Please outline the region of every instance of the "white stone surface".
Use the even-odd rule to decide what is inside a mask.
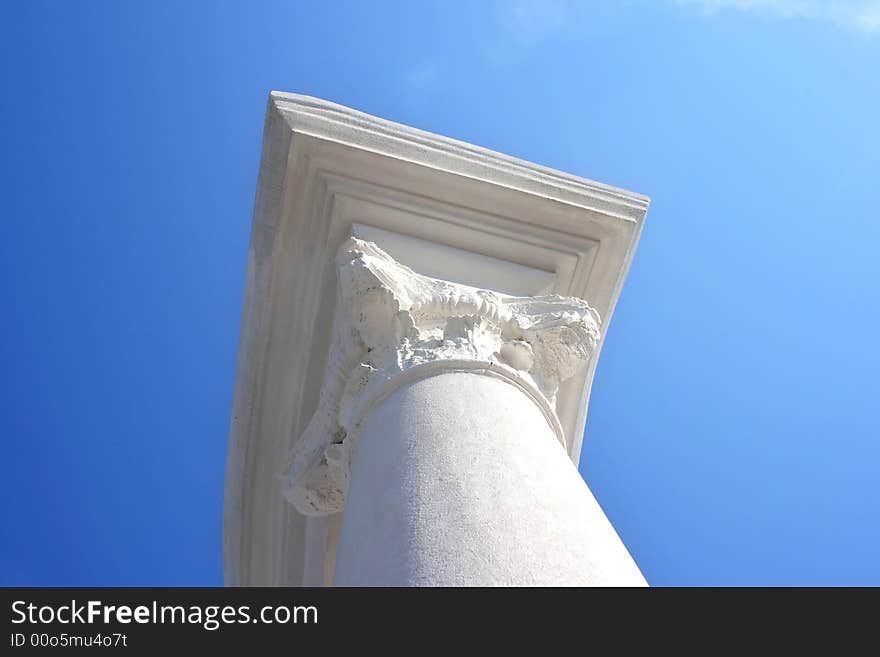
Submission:
[[[336,253],[352,235],[375,241],[392,256],[420,274],[515,296],[554,294],[588,300],[602,318],[605,332],[636,246],[649,202],[645,197],[381,119],[315,98],[274,92],[269,97],[251,239],[228,458],[224,515],[224,564],[227,585],[289,585],[330,582],[339,529],[340,515],[307,518],[284,501],[282,482],[290,464],[288,459],[318,407],[330,357],[337,300]],[[554,403],[571,462],[578,461],[592,379],[602,337],[591,360],[560,385]],[[506,346],[508,364],[528,358]]]
[[[448,372],[403,385],[369,412],[359,435],[335,570],[336,585],[443,585],[645,586],[646,582],[561,445],[542,411],[507,379],[472,372]]]
[[[376,245],[352,237],[339,251],[337,274],[339,285],[331,352],[317,408],[307,428],[292,448],[286,496],[305,515],[323,515],[342,512],[349,479],[353,436],[372,404],[388,395],[405,382],[447,370],[482,371],[507,380],[527,394],[544,415],[564,450],[573,437],[566,435],[556,413],[556,396],[561,384],[586,364],[599,341],[599,316],[584,300],[557,296],[515,297],[423,276],[398,263]]]

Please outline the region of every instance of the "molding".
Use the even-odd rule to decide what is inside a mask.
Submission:
[[[423,276],[397,262],[374,243],[353,238],[341,247],[337,260],[338,300],[331,354],[317,409],[304,432],[294,444],[286,477],[285,496],[303,515],[327,515],[343,511],[358,427],[372,406],[406,382],[447,371],[472,371],[502,378],[526,392],[540,407],[566,452],[568,441],[555,410],[558,386],[591,357],[599,341],[599,314],[581,299],[557,296],[516,297]]]
[[[270,100],[286,119],[294,132],[317,135],[344,143],[357,143],[359,148],[392,154],[397,158],[420,162],[427,158],[438,169],[451,162],[454,171],[482,180],[490,177],[518,189],[590,208],[600,208],[610,215],[629,221],[640,222],[650,203],[649,197],[545,167],[470,144],[386,120],[322,99],[272,90]]]

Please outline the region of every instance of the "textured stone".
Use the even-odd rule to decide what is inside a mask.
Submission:
[[[543,413],[508,379],[471,372],[445,372],[401,386],[369,411],[360,433],[338,551],[334,583],[338,585],[543,586],[645,586],[645,580],[561,445]]]
[[[568,444],[555,410],[556,393],[561,383],[590,358],[599,340],[599,315],[582,300],[551,295],[540,297],[513,297],[422,276],[395,261],[373,243],[352,238],[340,249],[337,274],[339,299],[331,355],[318,407],[303,435],[294,444],[285,494],[303,515],[320,515],[342,512],[349,475],[350,455],[358,426],[373,403],[391,394],[400,384],[444,371],[475,370],[506,378],[525,391],[541,410],[564,449]]]

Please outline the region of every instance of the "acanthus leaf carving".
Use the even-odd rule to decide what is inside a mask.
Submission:
[[[600,320],[597,312],[581,299],[552,295],[537,297],[515,297],[423,276],[396,261],[374,244],[351,237],[340,249],[337,256],[338,294],[327,372],[316,411],[291,452],[285,477],[285,497],[306,515],[326,515],[343,510],[358,426],[371,406],[406,380],[446,370],[470,370],[499,376],[523,389],[541,408],[563,445],[567,442],[555,412],[555,396],[561,382],[575,373],[590,357],[598,344]]]

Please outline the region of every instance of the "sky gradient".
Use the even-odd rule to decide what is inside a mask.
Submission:
[[[3,226],[0,258],[6,310],[0,354],[3,360],[0,585],[221,585],[223,480],[250,227],[267,94],[273,89],[314,95],[387,118],[651,196],[652,202],[642,239],[607,336],[593,389],[580,469],[651,585],[880,584],[880,422],[877,412],[880,314],[877,199],[880,170],[880,2],[633,0],[626,2],[399,2],[5,2],[0,6]]]

